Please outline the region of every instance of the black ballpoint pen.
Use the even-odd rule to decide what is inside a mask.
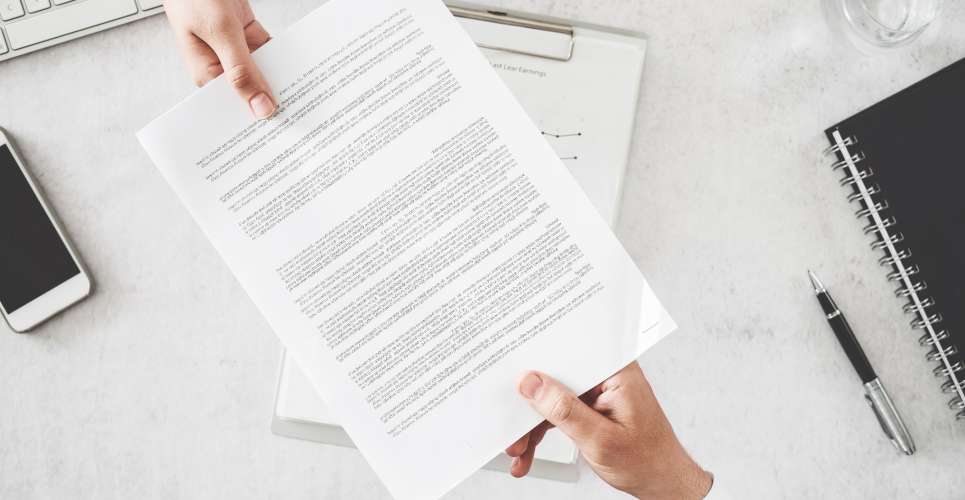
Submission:
[[[824,286],[813,272],[808,271],[809,276],[818,300],[833,331],[864,385],[866,399],[873,410],[883,430],[894,446],[906,455],[915,453],[915,445],[894,404],[875,372],[844,316],[831,297]]]

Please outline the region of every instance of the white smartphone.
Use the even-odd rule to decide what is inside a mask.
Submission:
[[[11,328],[18,333],[26,332],[91,294],[91,281],[54,214],[42,197],[40,190],[29,174],[4,131],[0,128],[0,310]]]

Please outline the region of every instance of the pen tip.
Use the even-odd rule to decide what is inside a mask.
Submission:
[[[820,293],[826,291],[825,287],[818,278],[815,273],[810,270],[807,270],[812,285],[814,289],[815,293]]]

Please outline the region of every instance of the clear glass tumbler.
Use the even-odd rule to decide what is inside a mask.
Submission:
[[[834,0],[850,34],[858,39],[875,47],[884,48],[896,47],[909,43],[918,37],[937,17],[941,8],[942,0]]]

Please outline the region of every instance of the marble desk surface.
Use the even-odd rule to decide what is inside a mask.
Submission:
[[[651,41],[618,234],[681,328],[640,360],[684,444],[738,498],[956,498],[965,498],[965,423],[954,422],[913,334],[835,179],[820,155],[827,126],[965,56],[965,3],[949,1],[940,26],[910,48],[871,58],[849,48],[828,29],[820,0],[497,0],[492,4],[647,32]],[[264,498],[388,499],[389,495],[357,451],[276,437],[268,429],[280,353],[279,342],[136,142],[134,132],[193,90],[162,16],[0,64],[0,125],[10,130],[97,280],[96,294],[31,335],[14,335],[0,325],[0,498],[95,498],[99,499]],[[909,422],[920,449],[914,457],[899,456],[884,439],[844,355],[818,311],[804,272],[815,268],[836,295]],[[622,498],[583,466],[579,482],[572,485],[481,470],[449,494],[446,499],[543,498]],[[262,23],[277,33],[319,4],[319,0],[255,1]]]

